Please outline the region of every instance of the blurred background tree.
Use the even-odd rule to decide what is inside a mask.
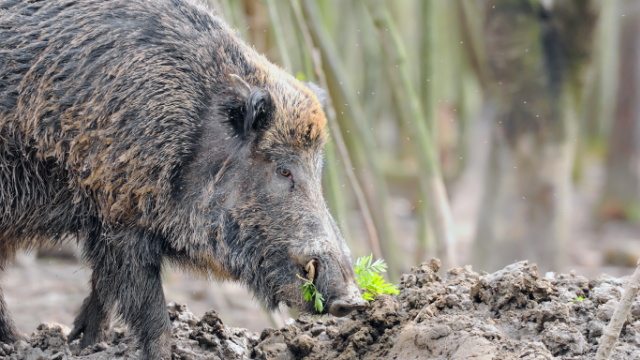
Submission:
[[[607,145],[606,164],[606,177],[601,200],[601,215],[608,218],[619,218],[636,222],[640,220],[640,105],[638,101],[640,97],[640,35],[640,1],[626,0],[619,5],[625,16],[621,20],[620,55],[618,96],[615,101],[615,115],[612,120],[611,129]]]
[[[496,118],[493,125],[491,155],[488,174],[474,247],[474,263],[484,269],[495,271],[517,259],[535,260],[542,271],[558,269],[565,260],[563,256],[568,234],[572,170],[577,141],[577,123],[582,101],[584,70],[591,57],[594,33],[599,10],[592,1],[572,0],[546,3],[542,2],[501,0],[485,2],[483,34],[487,63],[488,97],[496,107]]]

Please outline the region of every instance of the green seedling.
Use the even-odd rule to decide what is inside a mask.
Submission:
[[[572,301],[572,303],[575,303],[577,301],[584,301],[585,299],[584,297],[580,296],[579,296],[577,298]]]
[[[295,275],[305,283],[299,289],[303,290],[303,294],[305,301],[313,301],[315,308],[318,312],[322,312],[324,308],[323,303],[324,299],[321,293],[317,291],[316,287],[313,283],[313,279],[306,279],[302,277],[298,274]]]
[[[365,291],[362,296],[364,300],[372,301],[375,295],[382,294],[399,294],[397,287],[389,283],[385,283],[384,277],[379,273],[386,272],[387,265],[381,258],[372,263],[372,253],[371,255],[359,258],[356,262],[354,268],[356,275],[356,279],[359,287]]]

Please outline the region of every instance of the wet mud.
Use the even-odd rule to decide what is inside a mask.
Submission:
[[[342,318],[318,318],[302,315],[279,329],[268,328],[256,333],[224,324],[213,309],[200,318],[195,317],[184,304],[169,304],[168,309],[173,325],[173,360],[249,359],[308,360],[331,359],[396,359],[499,360],[595,359],[599,339],[622,294],[626,280],[603,275],[590,279],[572,274],[555,274],[550,278],[539,277],[536,266],[523,262],[512,264],[492,274],[476,273],[468,267],[451,269],[442,276],[438,275],[439,261],[433,260],[412,269],[411,273],[403,275],[398,296],[380,296],[366,309]],[[78,340],[70,344],[66,342],[69,329],[63,325],[42,323],[28,340],[10,344],[0,344],[0,359],[22,360],[103,359],[137,359],[138,353],[134,337],[124,327],[112,326],[109,340],[80,350]],[[640,299],[636,299],[612,355],[612,359],[640,359]]]

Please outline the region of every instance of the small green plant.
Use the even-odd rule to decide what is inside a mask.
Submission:
[[[306,279],[302,277],[298,274],[295,275],[305,283],[298,289],[303,290],[303,294],[305,301],[313,301],[315,308],[318,312],[322,312],[324,308],[323,303],[324,299],[321,293],[317,291],[316,287],[313,283],[313,279]]]
[[[364,300],[373,300],[375,295],[382,294],[399,294],[397,287],[389,283],[385,283],[384,277],[379,273],[386,272],[387,265],[381,258],[372,263],[372,253],[371,255],[359,258],[356,262],[354,268],[356,275],[356,279],[359,287],[365,290],[362,296]]]
[[[584,301],[585,299],[584,297],[580,296],[579,296],[577,298],[572,301],[572,303],[575,303],[577,301]]]

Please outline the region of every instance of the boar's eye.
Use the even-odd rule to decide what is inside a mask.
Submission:
[[[280,174],[285,177],[291,179],[292,179],[292,175],[290,171],[287,169],[283,168],[281,169],[280,170]]]

